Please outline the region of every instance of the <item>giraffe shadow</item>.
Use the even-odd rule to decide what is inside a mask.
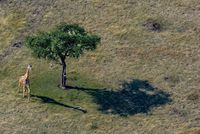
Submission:
[[[119,114],[120,116],[124,116],[133,115],[139,113],[146,113],[150,112],[152,108],[161,106],[171,102],[170,95],[167,93],[155,87],[147,81],[145,80],[134,80],[136,79],[129,81],[124,81],[121,86],[121,88],[113,90],[103,89],[94,89],[88,88],[76,87],[68,86],[69,89],[74,89],[83,91],[92,96],[95,103],[99,105],[99,106],[98,110],[106,114]]]
[[[63,103],[57,101],[51,98],[45,96],[31,95],[33,97],[38,98],[44,103],[48,103],[60,106],[67,108],[68,108],[80,111],[84,113],[87,113],[87,110],[84,109],[79,106],[73,106],[67,105]]]

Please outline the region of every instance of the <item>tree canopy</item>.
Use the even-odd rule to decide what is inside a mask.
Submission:
[[[62,68],[61,81],[59,85],[63,88],[67,87],[66,86],[66,60],[65,62],[66,57],[73,57],[78,58],[87,50],[94,50],[100,42],[100,38],[96,35],[91,34],[85,31],[85,29],[77,24],[68,24],[63,22],[48,32],[40,32],[26,37],[25,42],[26,46],[32,49],[34,55],[40,58],[45,58],[52,60],[60,60],[62,65]]]
[[[100,41],[100,37],[96,36],[98,35],[93,35],[85,31],[86,30],[77,24],[71,24],[61,23],[52,30],[53,31],[47,32],[40,32],[36,34],[26,37],[26,46],[32,49],[33,50],[33,54],[40,58],[47,58],[51,60],[58,60],[59,58],[68,56],[70,57],[74,57],[78,58],[86,50],[92,50],[96,49],[97,45]]]

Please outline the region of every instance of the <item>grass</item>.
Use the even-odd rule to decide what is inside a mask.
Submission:
[[[11,41],[15,38],[16,35],[17,37],[18,32],[24,28],[26,24],[26,20],[22,13],[16,13],[12,12],[7,15],[5,14],[7,13],[4,13],[0,14],[0,41],[1,49],[0,53],[2,53],[3,48],[8,47],[8,44],[12,42]]]
[[[67,91],[57,88],[57,85],[60,79],[58,73],[59,75],[60,71],[56,71],[53,70],[45,72],[46,73],[39,77],[35,76],[35,79],[33,79],[34,83],[32,86],[33,89],[32,94],[42,96],[44,96],[58,100],[62,102],[67,103],[79,105],[90,102],[91,101],[91,97],[84,93],[76,90],[71,90]],[[90,81],[86,79],[80,79],[85,77],[81,77],[81,75],[77,74],[75,75],[73,74],[69,74],[70,78],[69,76],[68,84],[73,86],[74,85],[82,87],[82,86],[86,86],[92,87],[94,82]],[[38,85],[42,85],[40,86],[38,88]],[[73,80],[74,78],[76,80]],[[71,78],[72,80],[70,80]],[[55,77],[56,76],[58,77]],[[76,78],[77,77],[79,78]],[[85,103],[82,103],[83,102]]]
[[[30,52],[27,48],[13,49],[0,64],[0,133],[86,133],[140,133],[168,133],[181,134],[188,133],[195,134],[199,133],[199,90],[199,41],[200,37],[199,28],[199,1],[191,0],[169,0],[163,1],[157,0],[151,1],[147,0],[141,1],[94,0],[92,1],[79,0],[73,1],[59,0],[55,1],[53,0],[39,1],[9,0],[0,2],[0,54],[6,52],[13,42],[19,41],[23,42],[24,36],[37,31],[46,31],[50,29],[60,22],[64,21],[70,23],[78,23],[83,26],[89,31],[98,35],[102,38],[101,46],[98,47],[96,51],[86,53],[79,59],[67,59],[68,67],[68,83],[71,87],[71,90],[62,90],[56,87],[59,80],[60,66],[53,63],[53,68],[49,67],[49,61],[33,58]],[[26,99],[22,98],[21,94],[16,93],[17,89],[17,78],[24,73],[27,64],[33,64],[33,69],[31,75],[32,100],[28,104]],[[148,20],[154,20],[161,24],[161,30],[156,32],[147,29],[142,25]],[[88,112],[81,111],[80,107]],[[125,82],[128,86],[124,86]]]

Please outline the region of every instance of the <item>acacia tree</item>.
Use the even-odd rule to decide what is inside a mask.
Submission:
[[[67,78],[66,73],[66,69],[67,65],[66,64],[66,57],[72,57],[79,58],[84,51],[85,53],[85,50],[94,50],[100,42],[100,38],[96,35],[91,34],[85,31],[85,29],[77,24],[71,24],[61,23],[52,30],[53,31],[47,32],[40,32],[36,34],[32,35],[26,37],[25,42],[26,46],[32,49],[33,54],[39,58],[43,58],[52,60],[56,61],[60,61],[62,66],[61,79],[59,86],[62,88],[66,88],[66,82]]]

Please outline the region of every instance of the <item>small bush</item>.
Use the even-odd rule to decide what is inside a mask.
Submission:
[[[161,24],[155,20],[152,20],[150,19],[146,21],[143,25],[145,27],[149,30],[154,31],[160,31],[161,29]]]
[[[193,93],[189,95],[188,94],[187,99],[190,100],[194,101],[199,99],[199,95],[197,93]]]
[[[97,122],[92,122],[91,126],[91,130],[92,128],[93,130],[98,128],[98,126]]]

